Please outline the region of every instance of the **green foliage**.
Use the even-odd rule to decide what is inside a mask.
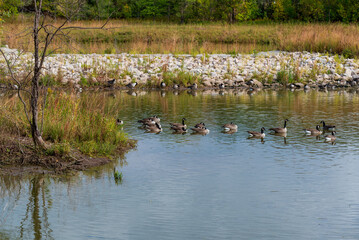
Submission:
[[[67,142],[78,149],[83,153],[91,155],[109,156],[113,154],[119,147],[127,142],[127,137],[125,133],[121,131],[120,127],[116,123],[116,118],[104,116],[102,112],[96,111],[97,101],[93,99],[80,100],[71,95],[66,95],[54,96],[53,94],[49,94],[47,102],[47,108],[44,117],[44,130],[43,137],[48,141],[56,143],[60,143]]]
[[[299,7],[298,9],[300,14],[300,18],[305,21],[318,21],[323,20],[324,14],[324,6],[322,0],[300,0],[299,3]]]
[[[287,70],[282,70],[278,72],[277,73],[277,82],[285,86],[288,84],[293,83],[302,82],[302,80],[299,72],[292,69],[285,69]]]
[[[291,0],[278,0],[273,3],[273,18],[276,20],[287,20],[295,18],[296,16],[295,8]]]
[[[178,71],[180,72],[164,72],[163,75],[163,82],[168,86],[170,86],[174,84],[180,84],[184,86],[188,86],[189,84],[198,83],[200,82],[200,80],[199,76],[183,71]]]
[[[71,147],[69,143],[65,142],[63,143],[56,143],[51,145],[46,151],[46,155],[55,156],[64,156],[69,154],[71,150]]]
[[[123,175],[121,171],[120,173],[118,170],[114,169],[114,179],[116,183],[116,184],[121,183],[122,183],[123,179]]]
[[[271,19],[278,21],[298,20],[307,21],[331,21],[358,22],[359,18],[359,1],[355,0],[248,0],[180,0],[176,1],[172,0],[103,0],[99,1],[91,0],[86,0],[81,10],[81,14],[76,18],[85,19],[105,19],[110,16],[113,18],[138,19],[161,20],[173,21],[181,23],[195,22],[224,21],[230,23],[263,19],[267,21]],[[2,0],[0,3],[0,16],[9,15],[14,15],[22,9],[31,9],[34,1],[10,0]],[[44,0],[44,10],[62,16],[66,16],[66,11],[54,3],[56,1]]]
[[[57,85],[58,83],[58,81],[56,81],[55,77],[51,75],[45,75],[43,76],[42,76],[39,82],[39,85],[42,86],[48,86],[48,87]]]
[[[2,16],[9,17],[13,15],[17,15],[20,8],[24,6],[24,1],[20,0],[0,0],[0,17]]]

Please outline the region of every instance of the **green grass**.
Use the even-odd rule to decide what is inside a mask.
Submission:
[[[126,133],[121,130],[121,126],[116,125],[116,116],[113,116],[107,112],[102,104],[106,104],[105,103],[91,97],[77,98],[75,94],[69,94],[64,92],[55,94],[51,91],[48,91],[45,111],[44,115],[43,138],[51,146],[44,152],[48,155],[59,156],[68,154],[71,150],[71,148],[75,148],[79,150],[83,153],[92,156],[104,156],[109,157],[115,155],[120,148],[127,145],[128,137]],[[25,136],[30,136],[30,130],[20,102],[12,99],[4,102],[0,110],[0,132],[6,132],[11,134],[15,134],[19,133]]]
[[[170,86],[174,84],[180,84],[184,86],[188,86],[190,84],[196,83],[200,83],[201,81],[201,80],[200,76],[195,75],[188,72],[183,71],[179,71],[177,72],[164,72],[163,75],[163,82],[168,86]]]
[[[183,25],[167,23],[150,22],[132,22],[117,20],[112,20],[107,24],[108,30],[74,30],[70,33],[71,38],[57,38],[49,50],[61,47],[59,51],[66,53],[92,53],[109,54],[125,52],[132,53],[167,53],[182,54],[223,53],[234,54],[273,50],[318,52],[343,55],[350,58],[359,56],[359,44],[358,40],[359,28],[357,24],[328,23],[243,23],[230,25],[221,23],[197,24],[187,24]],[[4,32],[1,41],[13,48],[23,48],[30,52],[32,45],[31,39],[19,39],[13,29],[18,29],[19,32],[31,28],[31,22],[26,18],[20,17],[15,21],[3,23]],[[98,27],[102,25],[103,21],[79,21],[70,24],[83,27]]]

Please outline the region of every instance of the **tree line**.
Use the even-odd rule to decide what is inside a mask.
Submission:
[[[259,20],[268,21],[294,21],[317,22],[344,22],[346,23],[359,21],[359,0],[84,0],[81,8],[81,13],[77,18],[86,20],[95,19],[107,19],[110,14],[113,19],[136,19],[165,21],[183,23],[208,22],[216,22],[220,21],[230,23]],[[8,16],[15,15],[21,12],[31,12],[33,7],[33,1],[29,0],[0,0],[0,14]],[[60,0],[44,0],[44,10],[53,13],[59,12],[53,3]]]

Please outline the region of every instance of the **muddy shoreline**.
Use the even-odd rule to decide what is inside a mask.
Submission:
[[[9,175],[18,176],[30,174],[51,174],[55,175],[68,173],[76,171],[82,171],[107,164],[113,161],[115,157],[119,157],[136,147],[136,140],[128,140],[128,143],[124,146],[119,148],[113,158],[107,157],[93,157],[83,154],[76,149],[73,149],[69,154],[62,156],[50,156],[40,151],[33,148],[33,144],[31,139],[27,137],[20,137],[7,134],[0,135],[0,175]]]

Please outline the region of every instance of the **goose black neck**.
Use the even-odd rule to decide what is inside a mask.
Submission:
[[[285,120],[284,124],[284,128],[286,128],[287,122],[287,120]]]
[[[185,119],[183,117],[182,121],[182,125],[185,125]]]

